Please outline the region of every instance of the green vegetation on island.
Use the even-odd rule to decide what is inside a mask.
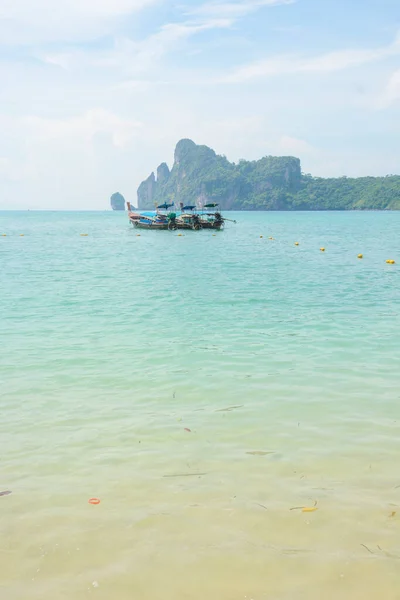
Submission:
[[[209,146],[197,145],[189,139],[183,139],[176,145],[173,169],[170,171],[166,163],[162,163],[157,170],[157,176],[153,173],[138,187],[138,206],[142,209],[152,209],[156,205],[169,201],[187,204],[218,202],[223,210],[343,210],[366,209],[373,210],[400,209],[400,176],[348,178],[321,178],[301,173],[300,159],[293,157],[279,157],[267,156],[255,161],[240,160],[237,164],[229,162],[225,156],[217,155]]]

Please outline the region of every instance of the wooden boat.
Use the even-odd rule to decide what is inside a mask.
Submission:
[[[200,224],[203,229],[215,229],[219,230],[223,228],[225,220],[222,215],[218,210],[214,212],[201,212],[199,215]],[[203,210],[206,209],[217,208],[219,205],[216,203],[212,203],[204,205]]]
[[[165,203],[155,207],[155,211],[145,211],[137,212],[132,210],[129,202],[127,202],[129,220],[134,227],[142,229],[147,229],[168,230],[173,231],[177,229],[190,229],[196,231],[202,229],[210,229],[219,230],[223,228],[225,221],[231,221],[222,216],[219,210],[212,211],[211,209],[217,209],[219,205],[216,203],[205,204],[201,212],[196,212],[196,207],[193,205],[184,205],[180,202],[180,211],[177,215],[175,212],[166,212],[173,207],[173,203],[169,204]]]
[[[128,216],[129,219],[133,226],[136,221],[140,221],[139,220],[141,216],[139,212],[136,212],[132,211],[131,205],[130,202],[127,202]]]
[[[168,221],[163,219],[142,216],[139,220],[134,221],[134,228],[144,229],[163,230],[168,230]]]
[[[140,213],[136,213],[132,211],[129,202],[128,205],[128,216],[130,221],[135,228],[143,229],[164,230],[174,230],[177,228],[175,224],[176,218],[176,213],[166,213],[160,211],[166,211],[166,210],[173,206],[173,204],[167,204],[167,203],[157,206],[155,212],[148,211],[144,211]]]
[[[183,203],[180,203],[181,213],[176,219],[176,224],[178,229],[186,229],[199,230],[203,227],[201,227],[200,219],[198,214],[194,212],[197,206],[191,205],[184,206]]]

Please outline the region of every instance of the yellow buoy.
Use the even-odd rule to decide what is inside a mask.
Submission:
[[[391,259],[387,259],[386,262],[388,264],[395,264],[395,260]]]
[[[258,237],[263,238],[263,236],[261,235]]]
[[[323,247],[321,247],[320,250],[321,252],[325,252],[325,248]]]
[[[363,254],[358,254],[357,257],[358,259],[362,259],[363,258]]]
[[[269,237],[270,240],[274,240],[274,238],[273,237]]]
[[[86,233],[82,234],[79,234],[83,237],[85,237],[89,235]]]
[[[1,233],[2,237],[6,237],[7,234],[2,234]]]
[[[20,234],[20,237],[23,237],[24,235],[25,234]]]
[[[295,246],[299,246],[299,242],[295,242]]]
[[[137,237],[140,237],[141,234],[136,234]]]
[[[217,235],[216,234],[212,234],[213,237]]]
[[[318,508],[316,507],[304,507],[303,509],[302,507],[302,512],[314,512],[318,510]]]

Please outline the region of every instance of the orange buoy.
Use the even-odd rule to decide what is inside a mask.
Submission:
[[[90,498],[88,502],[93,505],[96,505],[100,504],[100,499],[96,498]]]

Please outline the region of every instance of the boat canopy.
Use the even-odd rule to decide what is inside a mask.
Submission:
[[[167,203],[163,203],[165,204],[162,204],[158,206],[157,205],[157,209],[167,209],[173,206],[174,205],[173,203],[169,204]]]
[[[218,203],[212,203],[204,205],[204,208],[213,208],[218,206]]]
[[[196,208],[196,206],[194,205],[186,205],[188,206],[184,206],[183,205],[182,210],[192,210]]]

